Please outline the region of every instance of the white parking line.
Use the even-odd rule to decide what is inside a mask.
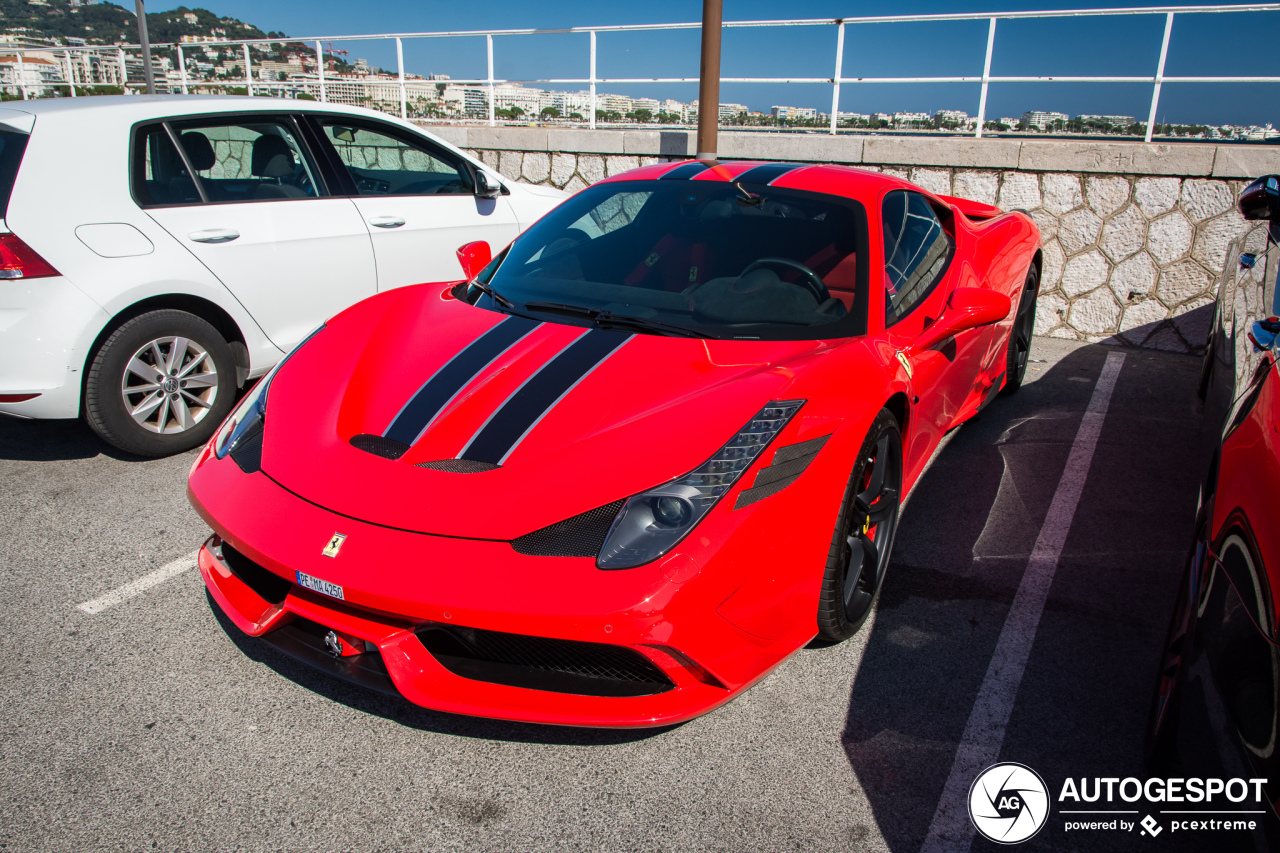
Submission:
[[[140,594],[195,567],[198,552],[193,552],[171,562],[148,574],[92,600],[77,605],[77,609],[87,614],[94,615],[102,612],[113,606]]]
[[[1081,496],[1109,404],[1125,354],[1114,351],[1108,355],[1079,428],[1061,478],[1004,625],[956,753],[955,759],[922,849],[923,853],[964,853],[970,849],[975,830],[966,812],[969,787],[980,772],[998,761],[1008,723],[1060,557]]]

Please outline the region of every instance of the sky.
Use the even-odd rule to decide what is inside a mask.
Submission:
[[[196,0],[214,12],[294,36],[695,22],[701,19],[701,3],[695,0],[604,3],[576,0],[488,0],[468,3],[402,0],[356,3],[346,0]],[[1165,16],[1150,14],[1130,18],[1092,17],[1003,21],[997,26],[992,75],[1153,75],[1159,58]],[[844,76],[980,76],[988,29],[987,21],[847,25],[843,62]],[[1167,76],[1280,76],[1280,11],[1176,16],[1166,66]],[[835,26],[725,30],[722,77],[830,77],[835,70]],[[860,0],[724,0],[725,21],[1053,9],[1115,7],[1125,0],[1014,0],[899,0],[893,4]],[[1028,110],[1134,116],[1144,122],[1150,110],[1151,84],[1005,83],[991,84],[986,117],[1017,116]],[[1280,124],[1280,84],[1164,84],[1157,119],[1173,123]],[[671,31],[605,34],[598,36],[599,77],[697,77],[699,57],[698,30]],[[495,37],[495,77],[515,80],[587,76],[589,45],[585,33]],[[859,113],[955,109],[978,113],[979,84],[844,84],[839,110]],[[406,71],[480,78],[486,75],[485,40],[477,37],[405,40]],[[814,107],[826,113],[831,107],[831,84],[723,84],[720,100],[767,112],[772,105]],[[696,84],[602,84],[598,91],[688,101],[697,98]],[[340,46],[378,66],[395,69],[394,42],[365,40]],[[149,2],[148,12],[160,12],[179,3]],[[575,90],[586,86],[545,84],[541,87]],[[1151,7],[1160,3],[1128,0],[1134,6]]]

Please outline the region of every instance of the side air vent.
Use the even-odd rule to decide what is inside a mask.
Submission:
[[[611,526],[624,502],[621,500],[529,533],[512,541],[511,545],[518,553],[535,556],[594,557],[599,553]]]
[[[500,465],[481,461],[453,458],[418,463],[416,467],[454,473],[477,473],[498,469]]]
[[[370,434],[357,434],[350,439],[350,443],[353,447],[380,457],[392,460],[398,459],[409,450],[410,446],[401,442],[378,435]]]
[[[239,552],[224,540],[220,547],[222,559],[235,575],[261,598],[273,604],[279,604],[284,601],[292,588],[292,582],[277,575]]]
[[[831,436],[828,435],[780,448],[775,454],[769,466],[760,470],[751,488],[740,493],[733,508],[739,509],[775,494],[794,482],[813,460]]]
[[[432,626],[419,630],[418,637],[425,647],[446,669],[462,677],[485,682],[568,694],[619,697],[652,695],[672,689],[674,684],[657,665],[635,650],[624,646],[539,637],[452,626]]]

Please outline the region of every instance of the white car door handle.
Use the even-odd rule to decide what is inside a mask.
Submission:
[[[403,226],[407,220],[402,217],[392,215],[376,216],[368,220],[370,225],[382,228],[395,228]]]
[[[240,236],[239,232],[233,229],[224,228],[195,231],[188,234],[189,239],[196,242],[215,244],[229,242],[236,239]]]

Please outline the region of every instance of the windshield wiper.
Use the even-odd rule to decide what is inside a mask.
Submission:
[[[500,294],[488,283],[477,280],[474,280],[468,284],[476,287],[491,298],[495,302],[510,310],[515,310],[515,303]]]
[[[594,319],[600,310],[577,305],[555,302],[534,301],[525,303],[525,309],[530,310],[586,317]]]
[[[668,323],[641,317],[616,314],[607,310],[600,310],[594,316],[595,323],[604,328],[627,327],[642,331],[652,331],[671,336],[696,337],[715,337],[698,330],[676,324]]]

